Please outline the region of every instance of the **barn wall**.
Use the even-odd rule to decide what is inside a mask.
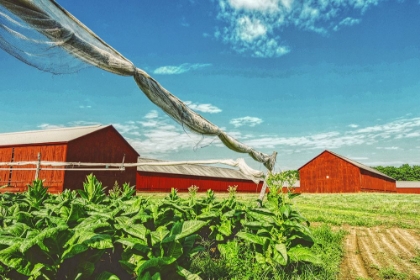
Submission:
[[[361,191],[376,192],[396,192],[396,182],[393,180],[385,178],[377,174],[370,172],[366,170],[361,170]]]
[[[67,162],[86,162],[113,163],[122,162],[125,153],[125,162],[129,163],[133,163],[137,162],[138,154],[114,128],[110,126],[103,129],[84,136],[69,142],[68,147]],[[136,167],[125,168],[125,171],[66,171],[64,183],[64,188],[73,189],[82,189],[86,176],[92,173],[102,182],[103,186],[107,186],[109,191],[114,184],[116,180],[120,186],[124,183],[128,183],[134,187],[136,183]]]
[[[299,192],[306,193],[335,193],[358,192],[360,185],[360,176],[359,168],[336,156],[328,152],[324,152],[301,168],[299,169],[300,181],[300,185]]]
[[[415,194],[420,194],[420,187],[418,188],[396,188],[397,193]]]
[[[171,188],[175,188],[179,191],[188,191],[189,186],[195,185],[199,187],[199,191],[204,191],[211,189],[214,191],[220,191],[224,192],[227,191],[228,186],[238,185],[237,192],[260,192],[263,183],[258,184],[258,185],[251,181],[245,180],[220,178],[192,176],[173,174],[165,174],[159,173],[138,171],[137,174],[136,187],[137,191],[150,191],[169,192]]]
[[[13,162],[24,161],[36,161],[38,158],[38,153],[41,153],[41,160],[46,161],[64,161],[66,156],[67,148],[66,144],[61,143],[57,144],[51,143],[50,144],[36,145],[25,145],[14,147],[0,147],[0,162],[10,162],[12,159],[12,150],[13,152]],[[18,167],[14,166],[11,170],[11,176],[10,173],[10,166],[8,171],[0,170],[0,186],[10,184],[10,188],[2,189],[3,193],[5,191],[17,192],[26,190],[26,186],[32,182],[35,178],[35,170],[18,170],[18,168],[35,168],[35,165],[27,165]],[[64,171],[60,170],[55,171],[41,170],[38,177],[39,178],[44,180],[44,186],[48,187],[50,192],[56,193],[62,191],[62,189],[64,178]]]

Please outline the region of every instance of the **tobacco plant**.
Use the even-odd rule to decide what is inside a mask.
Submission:
[[[235,194],[236,188],[231,186],[229,198],[221,200],[216,199],[214,192],[209,189],[203,198],[196,195],[198,187],[193,186],[190,191],[190,196],[185,199],[178,196],[176,189],[172,189],[167,197],[158,201],[151,201],[140,196],[135,196],[135,189],[126,184],[121,187],[116,183],[106,196],[105,189],[92,173],[87,177],[82,190],[74,191],[66,190],[57,196],[48,193],[41,180],[35,180],[24,194],[0,194],[0,276],[5,279],[200,279],[199,273],[190,272],[190,264],[205,248],[201,245],[206,239],[211,245],[213,259],[234,257],[240,251],[232,249],[242,247],[251,248],[254,260],[265,270],[276,269],[301,262],[319,262],[309,249],[313,243],[308,221],[294,209],[291,200],[295,195],[291,193],[285,194],[276,190],[273,183],[266,203],[261,207],[252,207],[236,200]]]

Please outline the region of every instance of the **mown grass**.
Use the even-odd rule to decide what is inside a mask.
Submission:
[[[303,215],[311,222],[319,222],[337,226],[347,225],[371,227],[376,226],[396,227],[403,228],[420,229],[420,195],[413,194],[356,193],[358,194],[303,194],[295,199],[295,204]]]

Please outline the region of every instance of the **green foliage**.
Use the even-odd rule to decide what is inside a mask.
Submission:
[[[393,178],[398,181],[420,181],[420,165],[414,165],[410,166],[409,164],[404,164],[399,167],[391,166],[378,166],[372,167],[375,169],[383,173],[388,176]]]
[[[91,174],[86,179],[83,190],[75,191],[65,191],[59,195],[50,195],[40,180],[34,181],[25,194],[0,194],[0,276],[4,278],[19,279],[127,279],[135,277],[139,279],[200,279],[200,271],[192,270],[194,261],[201,259],[210,267],[210,259],[204,260],[202,256],[206,249],[202,240],[210,240],[211,259],[219,263],[229,263],[232,272],[240,268],[235,266],[245,264],[239,260],[245,255],[261,275],[273,275],[273,271],[284,270],[304,264],[321,265],[320,259],[310,250],[315,242],[306,219],[295,210],[291,202],[295,195],[291,193],[271,192],[265,205],[258,207],[240,202],[236,199],[236,187],[230,187],[228,198],[218,201],[213,191],[208,190],[204,196],[197,196],[198,187],[190,186],[188,198],[184,199],[178,196],[176,189],[172,189],[170,194],[162,200],[152,201],[133,195],[135,190],[126,183],[121,187],[116,183],[107,196],[101,183]],[[274,190],[276,183],[269,183],[270,190]]]

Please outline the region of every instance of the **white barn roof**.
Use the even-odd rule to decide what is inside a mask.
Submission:
[[[183,165],[161,166],[150,166],[142,165],[137,167],[137,170],[143,172],[148,172],[168,174],[187,175],[191,176],[210,177],[232,179],[251,180],[239,171],[234,169],[228,168],[217,167],[204,165],[188,164],[181,164]],[[164,161],[158,160],[138,157],[138,163],[151,162],[162,162]]]
[[[45,130],[27,131],[10,133],[6,133],[0,134],[0,146],[23,145],[35,144],[48,143],[53,143],[68,142],[72,140],[76,139],[89,134],[96,131],[103,129],[110,125],[92,125],[94,126],[71,127],[52,129]]]
[[[396,183],[396,187],[399,188],[420,188],[420,181],[397,181]]]

